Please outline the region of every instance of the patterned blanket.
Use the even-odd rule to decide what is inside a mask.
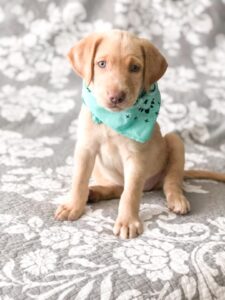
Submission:
[[[177,131],[186,143],[186,167],[210,169],[225,172],[225,8],[225,1],[192,0],[98,0],[92,1],[0,0],[0,233],[0,300],[51,299],[135,300],[225,299],[225,184],[209,181],[186,181],[184,187],[193,211],[186,216],[178,216],[168,211],[162,191],[147,193],[142,198],[141,215],[145,228],[144,234],[133,240],[120,240],[111,233],[117,212],[118,200],[106,201],[88,206],[85,215],[76,222],[58,222],[54,220],[53,213],[57,205],[64,197],[70,186],[73,162],[73,151],[76,140],[77,118],[81,103],[81,80],[74,75],[65,57],[67,52],[74,42],[93,31],[114,28],[122,28],[151,39],[168,59],[169,68],[165,76],[159,83],[162,96],[162,107],[159,120],[164,132]]]

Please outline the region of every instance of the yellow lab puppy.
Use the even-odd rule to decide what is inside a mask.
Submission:
[[[190,210],[190,206],[182,191],[182,182],[184,177],[209,178],[225,181],[225,175],[201,171],[184,171],[184,147],[180,138],[173,133],[162,137],[159,126],[156,122],[149,138],[143,142],[138,141],[116,131],[102,122],[96,122],[88,105],[83,104],[79,117],[78,139],[75,151],[75,170],[72,182],[72,187],[70,199],[58,208],[55,214],[56,220],[77,220],[83,213],[88,199],[93,202],[120,197],[118,213],[113,232],[123,238],[133,238],[142,233],[143,228],[139,215],[139,208],[142,192],[157,188],[163,187],[169,209],[178,214],[185,214]],[[94,95],[97,107],[116,114],[131,108],[135,105],[139,96],[142,91],[148,92],[151,86],[161,78],[167,69],[167,62],[160,52],[148,41],[123,31],[114,30],[107,33],[93,34],[75,44],[68,55],[70,61],[76,73],[84,79],[90,93]],[[92,175],[95,185],[89,186],[89,180]],[[144,130],[149,127],[147,122]]]

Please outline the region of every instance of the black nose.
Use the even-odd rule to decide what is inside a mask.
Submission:
[[[121,91],[122,92],[115,93],[110,95],[109,97],[110,101],[114,104],[122,103],[125,99],[126,95],[125,92]]]

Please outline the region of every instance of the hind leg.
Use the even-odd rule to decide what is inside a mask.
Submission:
[[[116,184],[106,179],[102,174],[101,170],[98,165],[99,164],[96,164],[93,171],[92,176],[95,182],[95,185],[93,185],[89,186],[89,191],[88,202],[91,203],[97,202],[103,200],[108,200],[120,198],[121,195],[123,191],[123,186],[121,185]]]
[[[108,200],[120,198],[121,195],[123,191],[123,187],[122,186],[112,185],[105,185],[107,186],[101,185],[95,185],[89,187],[89,191],[88,202],[91,203],[97,202],[103,200]]]
[[[168,166],[167,164],[166,173],[163,184],[163,189],[167,200],[168,208],[172,211],[178,214],[187,214],[190,210],[190,205],[183,193],[182,187],[184,172],[184,161],[185,163],[184,154],[184,146],[182,140],[176,134],[172,133],[166,135],[165,138],[167,144],[169,155]]]

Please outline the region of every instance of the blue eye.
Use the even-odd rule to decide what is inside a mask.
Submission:
[[[97,63],[100,68],[105,68],[106,66],[106,61],[100,61]]]

